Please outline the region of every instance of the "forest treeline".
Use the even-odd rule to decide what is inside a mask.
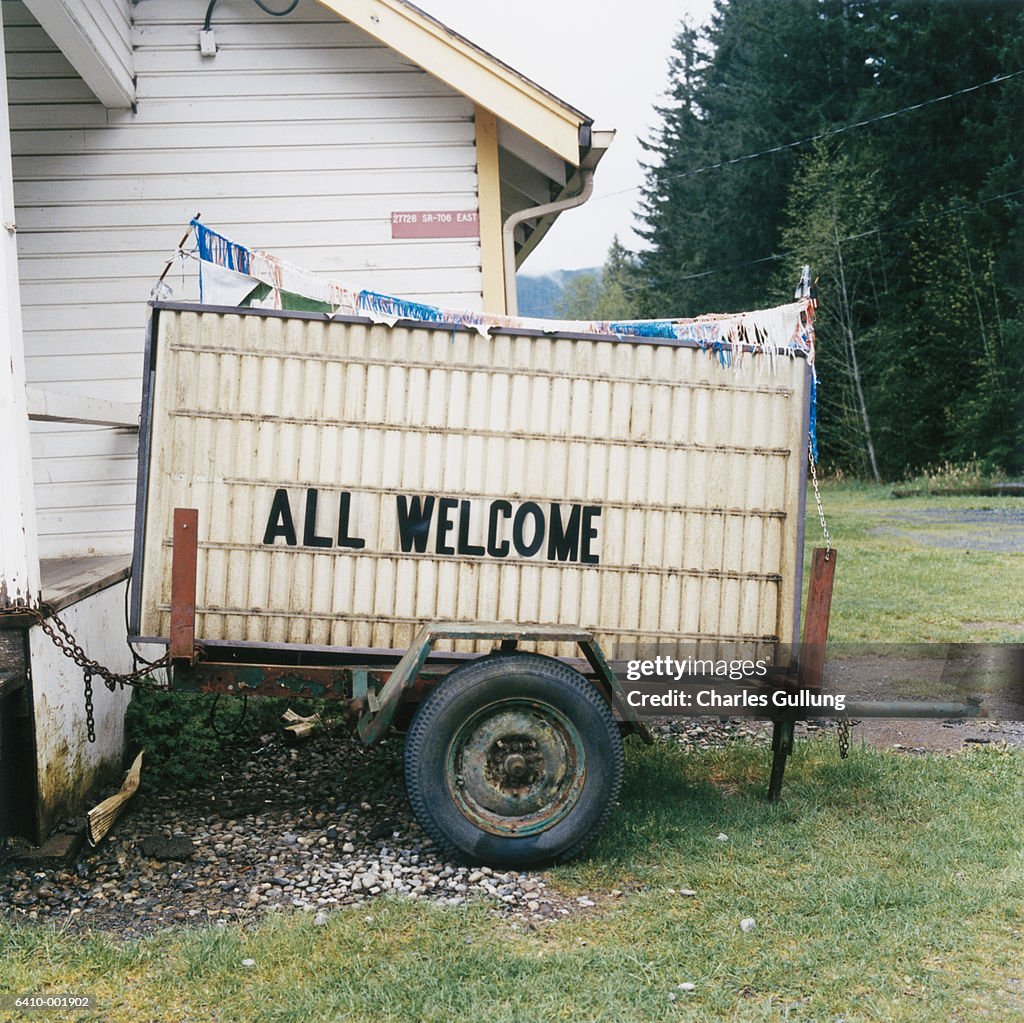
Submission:
[[[599,277],[575,277],[563,298],[562,315],[616,317],[695,315],[776,305],[791,299],[803,263],[811,264],[818,289],[818,425],[822,462],[843,472],[889,479],[948,460],[981,459],[990,469],[1024,472],[1024,180],[1024,7],[1021,3],[951,0],[716,0],[714,16],[705,28],[682,27],[675,41],[659,128],[649,141],[646,183],[636,213],[647,248],[632,254],[615,241]]]

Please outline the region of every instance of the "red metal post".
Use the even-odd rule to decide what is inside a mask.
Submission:
[[[816,548],[813,553],[799,663],[799,688],[820,688],[822,680],[837,553],[834,549],[827,552],[825,548]]]
[[[175,508],[173,515],[172,581],[170,621],[170,655],[173,661],[186,661],[191,665],[195,660],[195,624],[198,540],[198,509]]]

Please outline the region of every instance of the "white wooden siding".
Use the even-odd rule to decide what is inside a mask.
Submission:
[[[19,0],[2,0],[8,61],[19,250],[30,384],[124,402],[139,400],[146,308],[151,288],[195,212],[213,227],[319,272],[410,298],[473,309],[481,308],[480,251],[473,239],[391,241],[390,214],[393,210],[477,209],[473,104],[311,0],[302,0],[294,15],[270,18],[248,0],[219,0],[212,19],[219,51],[215,58],[201,58],[197,43],[208,0],[143,0],[132,8],[138,111],[104,109]],[[136,437],[125,430],[36,424],[32,437],[42,556],[130,551]],[[168,278],[176,299],[197,299],[195,263],[175,267]]]

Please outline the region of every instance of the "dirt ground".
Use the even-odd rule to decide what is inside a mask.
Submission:
[[[895,647],[850,655],[850,650],[841,650],[826,664],[823,691],[846,694],[847,701],[897,700],[905,705],[913,701],[940,701],[970,709],[976,705],[976,713],[939,718],[874,718],[854,716],[854,738],[881,748],[912,752],[949,752],[962,749],[965,745],[999,743],[1024,748],[1024,647],[991,645],[921,645]]]
[[[946,721],[924,720],[862,719],[853,728],[851,737],[854,742],[862,741],[874,747],[911,753],[946,753],[959,751],[971,744],[1005,744],[1017,748],[1024,748],[1024,721]]]

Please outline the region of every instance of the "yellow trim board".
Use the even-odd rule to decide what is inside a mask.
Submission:
[[[477,106],[475,114],[481,264],[483,287],[483,311],[500,314],[506,313],[502,242],[502,226],[497,121],[493,113]]]
[[[415,63],[426,71],[501,119],[511,124],[574,166],[580,163],[579,128],[591,120],[415,7],[400,0],[318,0],[323,5]]]

